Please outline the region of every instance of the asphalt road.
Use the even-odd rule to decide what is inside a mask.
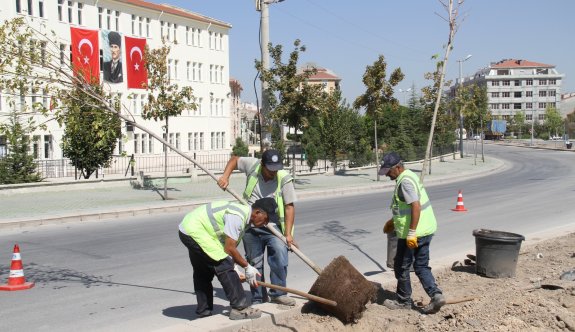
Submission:
[[[192,271],[185,249],[177,237],[177,226],[184,214],[178,213],[78,224],[55,225],[1,232],[0,244],[5,247],[17,242],[21,246],[26,277],[37,284],[31,291],[0,292],[0,324],[3,331],[149,331],[194,319],[195,298],[193,294]],[[474,252],[473,229],[484,228],[523,234],[528,241],[575,230],[575,213],[571,206],[575,201],[575,170],[573,166],[574,153],[487,145],[485,153],[513,163],[509,169],[491,176],[429,186],[428,191],[439,222],[439,229],[432,243],[432,266],[439,266]],[[296,238],[303,252],[320,266],[325,266],[338,255],[343,255],[361,272],[373,279],[381,281],[393,280],[392,273],[385,268],[387,242],[381,231],[382,225],[390,217],[389,206],[392,193],[388,190],[368,194],[304,200],[297,204]],[[290,287],[307,291],[315,280],[315,273],[292,253],[288,283]],[[454,212],[458,190],[462,190],[467,213]],[[11,253],[1,252],[0,257],[2,276],[7,275]],[[224,310],[227,304],[225,300],[217,300],[216,312]],[[217,297],[224,299],[223,292],[215,280]]]

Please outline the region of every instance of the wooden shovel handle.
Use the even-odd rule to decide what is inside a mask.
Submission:
[[[322,273],[322,269],[312,261],[299,250],[296,246],[293,245],[289,248],[298,256],[319,275]],[[287,241],[285,237],[272,226],[274,225],[269,224],[265,226],[275,235],[275,236],[279,238],[287,245]]]
[[[301,296],[313,301],[321,303],[332,306],[337,306],[337,302],[328,299],[313,295],[297,290],[276,285],[264,282],[258,281],[259,285],[278,290],[283,291]]]

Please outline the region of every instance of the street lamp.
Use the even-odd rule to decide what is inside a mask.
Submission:
[[[400,87],[399,92],[404,94],[403,101],[405,102],[402,104],[406,105],[406,94],[412,90],[413,89],[409,88],[406,90],[402,90]]]
[[[460,157],[463,158],[463,118],[462,107],[460,107],[459,114],[459,141]],[[462,63],[466,61],[472,57],[471,53],[470,55],[467,55],[464,59],[458,60],[457,61],[459,64],[459,89],[461,89],[462,83]]]

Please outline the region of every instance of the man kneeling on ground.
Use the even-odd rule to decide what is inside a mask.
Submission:
[[[231,309],[229,317],[231,320],[260,318],[262,312],[252,307],[247,299],[242,286],[238,270],[234,266],[234,262],[245,269],[245,277],[252,287],[258,287],[256,276],[260,273],[244,259],[237,249],[245,230],[249,227],[263,227],[269,222],[277,222],[278,217],[276,213],[277,204],[273,198],[266,197],[255,201],[251,207],[239,203],[223,201],[213,202],[199,207],[185,216],[179,227],[179,237],[183,244],[188,248],[190,260],[193,268],[193,279],[197,302],[196,314],[200,317],[211,316],[213,309],[213,289],[212,282],[214,275],[218,278],[230,303]]]

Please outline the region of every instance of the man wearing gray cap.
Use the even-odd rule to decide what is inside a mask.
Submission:
[[[242,197],[250,204],[263,197],[272,197],[276,200],[278,207],[279,222],[272,225],[284,235],[289,246],[294,245],[293,232],[296,196],[293,184],[293,178],[283,167],[282,157],[277,150],[266,150],[262,155],[261,161],[256,158],[233,156],[228,162],[223,174],[218,180],[218,185],[225,190],[229,184],[229,178],[232,172],[236,168],[247,175],[246,186]],[[285,243],[270,232],[267,228],[249,228],[244,237],[244,247],[248,261],[259,270],[264,281],[264,253],[267,248],[267,260],[270,267],[270,280],[272,284],[286,287],[288,260],[288,248]],[[295,306],[295,300],[287,296],[286,292],[273,289],[269,291],[269,301],[275,303],[291,306]],[[262,303],[267,301],[267,288],[263,287],[251,288],[253,303]]]
[[[410,170],[404,168],[403,163],[399,155],[393,151],[384,155],[379,173],[388,177],[396,182],[391,206],[393,217],[386,222],[383,229],[385,233],[396,232],[397,238],[397,250],[394,262],[394,273],[397,280],[396,300],[386,299],[383,304],[390,309],[413,309],[412,291],[410,277],[410,268],[412,264],[415,272],[427,294],[431,299],[430,303],[422,309],[425,314],[436,314],[446,302],[441,290],[439,289],[429,266],[429,253],[430,243],[437,228],[434,212],[425,189],[418,176]]]
[[[120,34],[114,31],[110,31],[108,34],[108,41],[110,49],[111,56],[111,60],[104,62],[103,66],[104,80],[111,83],[119,83],[123,82],[122,68],[121,53],[121,47],[122,43]]]

